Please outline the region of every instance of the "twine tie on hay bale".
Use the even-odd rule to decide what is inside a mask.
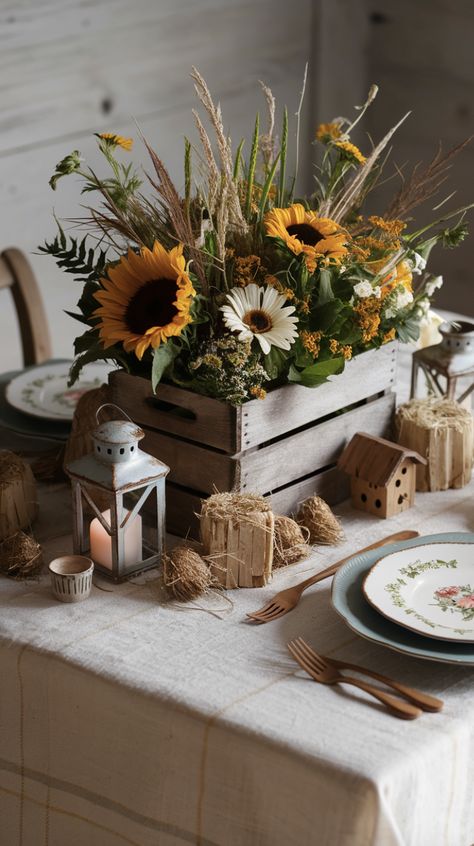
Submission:
[[[428,460],[427,466],[417,465],[416,488],[420,491],[434,491],[464,487],[471,480],[474,436],[473,417],[469,410],[450,399],[429,397],[421,399],[413,399],[398,408],[395,419],[398,443],[415,450]]]
[[[22,531],[18,531],[13,535],[0,543],[0,571],[7,576],[18,579],[26,579],[38,575],[43,565],[42,549],[35,539]]]
[[[29,528],[38,513],[37,497],[35,480],[30,466],[17,455],[8,451],[0,451],[0,541],[10,537],[20,530]]]
[[[325,544],[329,545],[336,544],[342,540],[343,536],[343,529],[324,499],[318,496],[312,496],[303,501],[300,506],[296,518],[299,525],[305,527],[309,533],[309,542],[312,544]]]
[[[201,536],[206,560],[209,561],[212,573],[221,585],[227,588],[246,587],[259,587],[267,584],[271,577],[273,554],[274,526],[274,517],[268,502],[258,494],[215,493],[203,502],[200,517]]]
[[[310,534],[309,530],[295,522],[292,518],[285,516],[275,516],[274,523],[273,568],[279,568],[293,564],[305,557],[309,554],[310,548],[307,542]]]

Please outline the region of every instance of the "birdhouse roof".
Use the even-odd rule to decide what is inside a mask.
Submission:
[[[362,479],[380,487],[384,487],[388,485],[396,473],[401,463],[408,458],[415,463],[425,464],[428,462],[419,453],[397,444],[381,438],[364,433],[356,433],[344,450],[338,460],[338,468],[342,470],[351,476]]]

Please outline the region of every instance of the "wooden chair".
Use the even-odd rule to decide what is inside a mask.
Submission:
[[[46,315],[38,285],[34,272],[25,254],[17,248],[9,248],[0,253],[0,289],[9,288],[11,292],[16,309],[21,337],[24,367],[44,362],[52,356],[51,340]]]

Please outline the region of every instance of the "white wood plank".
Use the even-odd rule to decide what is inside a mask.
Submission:
[[[313,391],[299,385],[290,385],[279,391],[270,392],[264,402],[253,401],[242,408],[242,449],[246,450],[333,413],[338,410],[380,392],[394,384],[396,373],[396,357],[398,342],[393,342],[382,347],[378,350],[370,350],[348,362],[344,371]]]
[[[388,436],[395,403],[395,393],[390,393],[379,399],[277,442],[269,446],[243,455],[240,459],[241,489],[261,493],[266,493],[315,472],[336,462],[345,445],[357,430],[380,436]]]

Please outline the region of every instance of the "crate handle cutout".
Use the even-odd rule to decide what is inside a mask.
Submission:
[[[148,397],[146,400],[147,405],[152,407],[159,411],[171,416],[186,420],[193,421],[197,421],[197,414],[189,409],[166,401],[155,397]]]

